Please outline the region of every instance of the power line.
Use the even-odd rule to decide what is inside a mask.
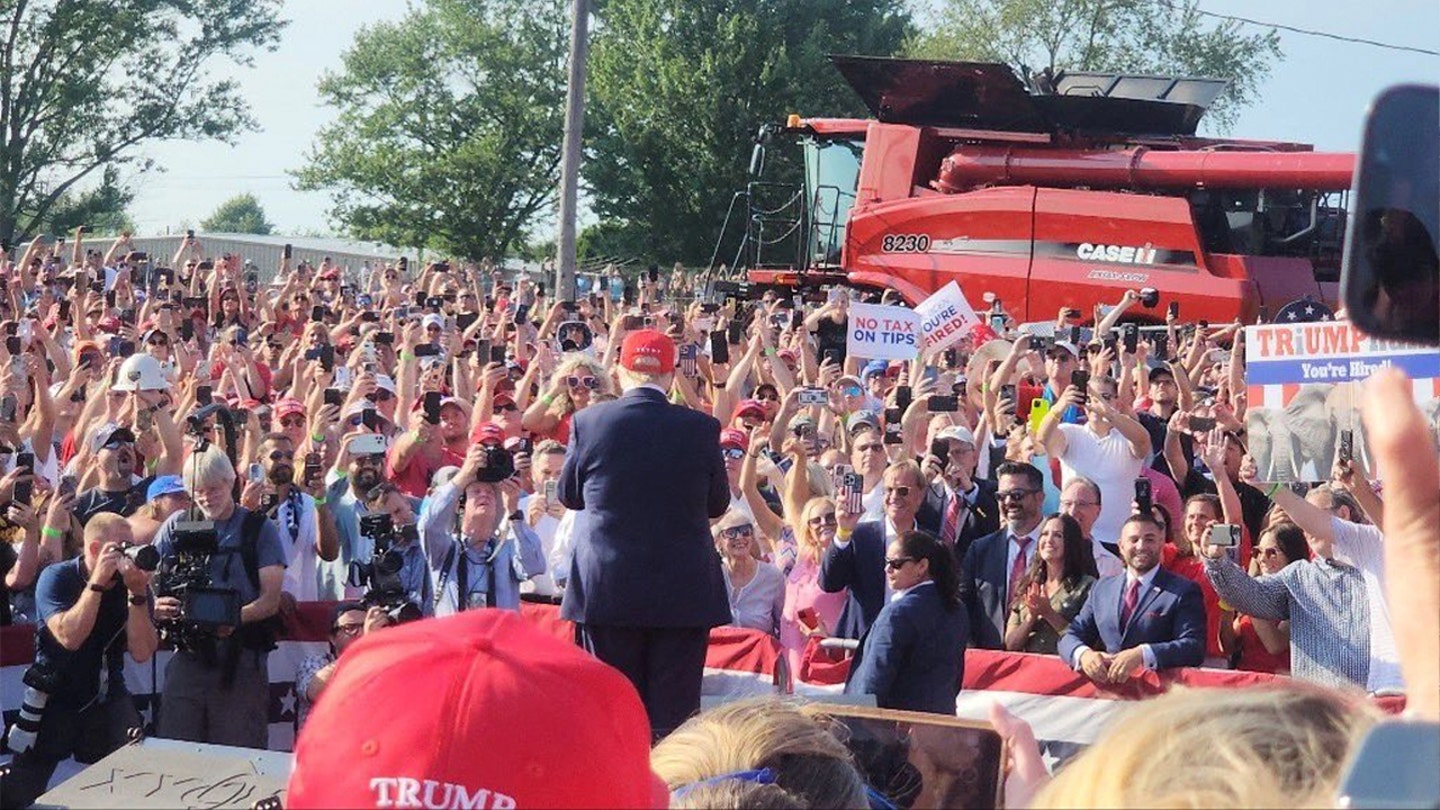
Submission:
[[[1283,30],[1295,33],[1351,43],[1368,45],[1391,50],[1411,52],[1440,57],[1440,52],[1412,46],[1392,44],[1369,39],[1341,35],[1310,29],[1269,22],[1265,22],[1238,16],[1206,11],[1197,7],[1193,10],[1200,15],[1247,24]],[[1173,5],[1166,3],[1174,10],[1178,10]]]

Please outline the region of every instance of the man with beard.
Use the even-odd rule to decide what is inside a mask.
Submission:
[[[97,513],[112,513],[127,517],[135,513],[145,502],[145,495],[153,478],[144,478],[138,481],[134,478],[137,462],[135,446],[136,436],[130,429],[112,422],[101,426],[93,432],[90,448],[95,458],[95,467],[100,477],[99,486],[78,493],[74,506],[74,515],[82,527]]]
[[[219,626],[212,631],[188,637],[167,664],[157,736],[182,740],[261,749],[267,745],[270,697],[267,657],[276,644],[268,621],[279,609],[286,556],[274,524],[254,516],[233,499],[234,467],[221,449],[213,445],[193,455],[184,466],[184,484],[207,521],[213,521],[219,552],[208,556],[210,587],[238,592],[240,626]],[[171,576],[178,559],[174,537],[177,523],[189,516],[180,512],[169,519],[156,535],[155,545],[162,558],[161,578]],[[156,597],[153,616],[159,623],[183,618],[184,602],[175,596]]]
[[[1010,609],[1020,581],[1036,554],[1044,500],[1043,475],[1038,469],[1028,463],[1006,462],[997,469],[997,489],[995,496],[1004,524],[998,531],[975,540],[965,552],[961,568],[961,593],[969,611],[972,644],[981,649],[1003,649],[1004,632]]]
[[[1205,656],[1206,617],[1201,590],[1195,583],[1160,568],[1165,532],[1151,515],[1134,514],[1121,526],[1120,549],[1127,569],[1120,575],[1103,578],[1094,585],[1084,607],[1062,636],[1057,650],[1064,661],[1097,683],[1122,683],[1141,670],[1201,665]]]
[[[346,437],[342,444],[340,463],[344,464],[345,473],[328,488],[325,497],[337,530],[339,554],[336,560],[319,563],[319,588],[321,600],[359,599],[365,589],[347,584],[351,560],[369,560],[371,546],[359,533],[359,517],[368,513],[364,500],[371,490],[384,480],[383,471],[388,441],[379,434],[355,433]]]
[[[295,446],[285,433],[270,433],[259,446],[258,461],[265,474],[264,481],[247,483],[242,493],[242,503],[248,510],[265,512],[278,531],[286,557],[286,571],[283,585],[282,610],[289,613],[297,601],[315,601],[319,599],[318,560],[334,561],[339,555],[339,536],[319,479],[298,486],[295,480]]]

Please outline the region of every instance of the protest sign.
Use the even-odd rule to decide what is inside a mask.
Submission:
[[[850,305],[847,326],[847,355],[873,359],[898,360],[912,360],[917,357],[920,347],[920,318],[915,311],[895,306],[859,303]]]
[[[980,321],[956,281],[952,280],[918,305],[914,311],[919,315],[923,341],[923,353],[928,356],[943,351],[962,339],[968,332],[970,326]]]
[[[1351,437],[1352,455],[1368,470],[1373,470],[1358,410],[1363,382],[1380,369],[1392,366],[1403,369],[1412,379],[1415,399],[1432,423],[1440,405],[1440,355],[1433,348],[1374,338],[1362,334],[1347,322],[1319,322],[1253,326],[1246,328],[1247,448],[1257,464],[1260,479],[1269,482],[1317,482],[1327,480],[1345,435]]]

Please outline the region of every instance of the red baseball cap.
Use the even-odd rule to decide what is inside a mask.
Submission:
[[[505,437],[504,429],[499,425],[491,422],[486,422],[475,426],[470,435],[470,444],[483,444],[488,443],[503,444]]]
[[[758,400],[752,399],[747,399],[741,401],[738,405],[734,414],[737,419],[747,415],[751,415],[762,419],[766,416],[764,404]]]
[[[293,398],[287,397],[281,399],[276,402],[273,410],[274,416],[278,419],[282,419],[288,416],[296,414],[307,414],[306,406],[300,400]]]
[[[743,450],[748,450],[748,436],[744,431],[731,428],[722,430],[719,437],[719,443],[721,447],[736,447]]]
[[[620,361],[622,367],[635,372],[653,374],[663,374],[673,372],[676,364],[676,343],[664,333],[651,329],[632,332],[626,336],[622,345]]]
[[[483,609],[416,622],[363,637],[343,653],[336,673],[299,736],[285,806],[291,808],[424,806],[447,807],[668,807],[668,790],[649,768],[650,732],[646,712],[633,686],[622,674],[577,647],[540,630],[510,610]],[[393,706],[402,701],[401,711],[376,711],[377,706]]]

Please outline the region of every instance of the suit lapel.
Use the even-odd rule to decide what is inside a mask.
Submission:
[[[1138,626],[1146,610],[1162,593],[1166,573],[1163,569],[1157,572],[1151,583],[1150,587],[1141,592],[1134,612],[1131,617],[1129,624],[1122,628],[1122,645],[1125,638],[1129,636],[1131,629]],[[1123,605],[1123,585],[1121,591],[1122,607]],[[1121,614],[1117,613],[1117,618]]]

